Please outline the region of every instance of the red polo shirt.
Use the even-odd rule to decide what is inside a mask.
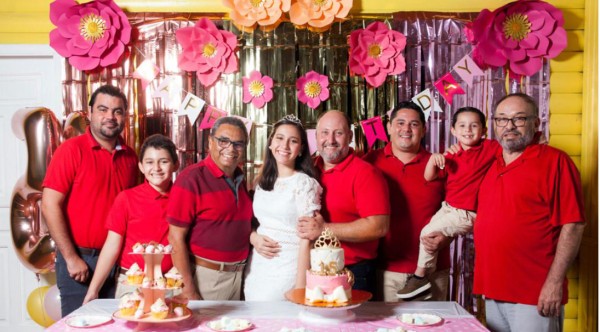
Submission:
[[[388,196],[388,190],[385,180],[379,171],[364,161],[354,155],[354,151],[351,150],[348,156],[341,162],[331,169],[324,171],[322,158],[318,156],[315,161],[316,165],[321,171],[321,183],[323,188],[322,213],[324,218],[330,222],[335,223],[351,222],[358,219],[376,215],[390,215],[390,206]],[[351,265],[367,259],[374,259],[377,255],[378,240],[357,243],[341,242],[344,252],[346,264]]]
[[[444,198],[444,181],[439,179],[429,182],[424,179],[424,170],[431,154],[421,147],[416,157],[409,162],[405,164],[394,156],[391,148],[391,144],[387,144],[383,149],[372,151],[365,156],[365,160],[372,164],[383,173],[388,184],[391,206],[390,231],[380,244],[379,251],[379,268],[386,270],[401,273],[414,273],[417,266],[421,230],[429,222],[431,218],[439,209]],[[449,249],[445,248],[439,253],[437,265],[439,270],[446,269],[450,267],[449,254]]]
[[[116,233],[124,237],[123,245],[120,256],[120,266],[128,269],[135,261],[143,270],[144,266],[144,258],[140,255],[131,255],[133,245],[138,242],[143,243],[148,243],[152,241],[166,245],[168,244],[168,232],[169,226],[166,220],[166,215],[168,199],[168,195],[162,195],[151,186],[147,181],[140,185],[122,192],[117,196],[108,216],[106,223],[107,229]],[[170,255],[165,255],[162,261],[162,271],[166,272],[173,266]]]
[[[55,190],[65,195],[63,211],[73,239],[76,246],[81,247],[101,249],[107,236],[107,230],[105,226],[106,217],[118,193],[125,189],[132,187],[136,184],[138,172],[136,154],[120,138],[116,148],[112,153],[103,148],[94,138],[88,128],[85,134],[67,140],[59,146],[51,160],[43,183],[43,187]]]
[[[251,231],[252,203],[246,189],[241,169],[236,169],[235,179],[228,179],[209,156],[198,163],[188,167],[178,176],[170,194],[170,198],[167,213],[167,220],[170,224],[180,227],[190,228],[189,239],[191,252],[197,256],[221,262],[234,262],[241,261],[247,258],[250,245],[249,240]],[[228,181],[236,181],[236,192],[229,186]]]
[[[478,215],[474,225],[475,259],[474,292],[496,300],[533,305],[537,305],[541,289],[554,258],[561,227],[567,223],[582,222],[584,218],[582,191],[579,173],[571,160],[564,152],[546,145],[532,144],[526,148],[522,155],[507,166],[504,162],[501,150],[497,156],[497,161],[492,164],[480,187]],[[568,298],[567,279],[564,280],[562,304],[566,303]]]
[[[496,154],[500,147],[499,143],[495,140],[483,140],[479,145],[466,150],[461,150],[455,154],[450,154],[446,155],[446,166],[443,171],[446,176],[446,194],[445,199],[448,204],[455,208],[472,211],[476,210],[479,187],[484,176],[492,163],[495,159]]]

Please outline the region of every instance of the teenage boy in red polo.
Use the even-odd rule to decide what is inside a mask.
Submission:
[[[213,125],[209,141],[209,155],[203,160],[186,168],[177,178],[171,191],[167,213],[167,220],[169,224],[169,242],[173,245],[172,259],[175,266],[182,275],[184,286],[182,292],[188,299],[223,300],[240,300],[243,271],[249,252],[252,214],[252,203],[247,191],[243,172],[238,166],[243,160],[248,138],[245,126],[241,120],[233,117],[221,117]],[[192,269],[190,262],[190,253],[195,264]]]
[[[387,302],[398,302],[397,292],[404,287],[417,266],[419,251],[419,240],[421,230],[441,206],[444,196],[444,183],[438,179],[428,182],[422,177],[431,154],[421,146],[421,142],[426,133],[424,113],[418,105],[409,101],[398,103],[392,112],[387,128],[391,140],[383,149],[375,150],[366,155],[364,159],[382,171],[388,183],[391,206],[390,231],[380,243],[378,261],[378,296]],[[436,251],[441,248],[437,265],[439,270],[429,276],[432,286],[429,292],[420,296],[420,300],[430,299],[440,301],[447,300],[449,265],[449,253],[446,247],[450,240],[442,234],[433,234],[422,238],[423,245],[429,250]]]
[[[50,234],[57,246],[55,269],[61,298],[61,308],[63,317],[81,306],[88,289],[88,280],[94,272],[100,251],[107,236],[105,225],[106,217],[118,193],[135,185],[137,180],[137,158],[135,152],[124,143],[120,136],[123,129],[127,108],[127,98],[117,87],[106,85],[99,88],[92,94],[89,104],[91,108],[89,115],[90,125],[85,134],[68,140],[59,146],[51,161],[43,184],[42,209]],[[102,298],[113,298],[115,293],[114,270],[98,294]]]
[[[387,185],[381,173],[375,168],[356,156],[349,146],[352,139],[349,120],[344,113],[337,111],[328,111],[321,116],[317,124],[316,133],[319,156],[314,162],[321,172],[321,181],[324,191],[322,213],[313,218],[301,216],[298,228],[301,237],[313,240],[319,236],[324,227],[330,228],[340,241],[345,252],[346,266],[354,273],[355,281],[353,288],[375,292],[375,261],[379,239],[388,233],[390,206]]]
[[[494,131],[502,149],[483,180],[479,191],[477,216],[474,226],[475,258],[474,293],[484,295],[486,300],[486,322],[492,331],[562,331],[564,308],[568,298],[566,273],[578,252],[584,228],[582,190],[579,173],[570,158],[563,152],[547,145],[538,143],[539,137],[537,130],[539,125],[538,108],[534,100],[526,94],[513,94],[505,97],[498,102],[494,115]]]

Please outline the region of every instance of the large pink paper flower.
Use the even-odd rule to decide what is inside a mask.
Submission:
[[[311,71],[298,79],[296,83],[298,100],[303,103],[314,109],[320,105],[321,101],[326,101],[329,97],[329,91],[328,86],[329,84],[327,76],[318,73],[314,71]]]
[[[223,0],[223,4],[231,9],[229,14],[233,22],[237,26],[251,30],[255,28],[257,24],[269,30],[275,29],[280,24],[282,20],[283,13],[289,11],[291,2],[291,0]]]
[[[220,77],[221,73],[232,73],[238,71],[238,60],[236,52],[237,42],[235,34],[227,31],[218,30],[214,23],[206,18],[202,18],[193,27],[181,28],[176,31],[176,39],[183,49],[178,59],[178,64],[179,68],[186,71],[195,72],[197,77],[204,86],[210,86]]]
[[[378,87],[382,85],[388,75],[398,75],[405,71],[405,61],[402,53],[406,44],[406,38],[402,33],[389,29],[386,24],[379,22],[373,22],[365,29],[359,29],[352,32],[350,38],[350,55],[349,64],[351,71],[356,74],[364,76],[369,85],[373,87]]]
[[[307,24],[312,27],[319,28],[319,31],[325,30],[331,26],[335,19],[340,20],[345,19],[353,5],[353,0],[296,0],[291,6],[289,14],[291,23],[301,26]]]
[[[273,87],[273,80],[268,76],[264,76],[258,71],[251,71],[249,78],[242,78],[243,82],[243,102],[246,103],[252,102],[253,105],[257,108],[261,108],[268,102],[273,99],[272,85]]]
[[[124,12],[111,0],[98,0],[78,5],[74,0],[57,0],[50,4],[50,20],[57,28],[51,31],[49,36],[50,44],[60,55],[66,58],[72,66],[80,70],[91,70],[101,67],[107,67],[118,62],[131,38],[131,26]]]
[[[473,58],[481,67],[501,67],[507,64],[512,76],[532,75],[541,69],[543,58],[552,59],[563,51],[567,44],[566,32],[564,28],[564,19],[561,11],[546,2],[534,0],[523,0],[510,3],[493,11],[483,10],[478,16],[473,23],[467,26],[467,36],[474,45]]]

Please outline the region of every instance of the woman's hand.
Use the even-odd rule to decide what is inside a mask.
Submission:
[[[278,256],[278,254],[281,250],[281,247],[278,242],[264,235],[261,235],[253,231],[250,237],[250,242],[254,247],[255,250],[262,256],[268,259],[271,259]]]

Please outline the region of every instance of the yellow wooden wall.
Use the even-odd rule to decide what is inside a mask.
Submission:
[[[570,286],[570,300],[566,307],[565,331],[597,331],[597,270],[598,242],[597,213],[598,209],[597,118],[597,105],[598,87],[597,83],[598,35],[598,0],[548,0],[563,11],[568,38],[568,48],[558,57],[551,61],[550,144],[566,151],[573,159],[581,171],[585,197],[588,223],[578,262],[569,272]],[[53,27],[48,18],[49,0],[30,0],[24,1],[0,0],[0,44],[48,44],[48,33]],[[509,2],[497,0],[437,0],[423,1],[401,0],[355,0],[352,14],[386,13],[408,11],[477,12],[484,8],[493,9]],[[222,13],[228,10],[217,0],[116,0],[117,4],[129,12],[175,12]]]

